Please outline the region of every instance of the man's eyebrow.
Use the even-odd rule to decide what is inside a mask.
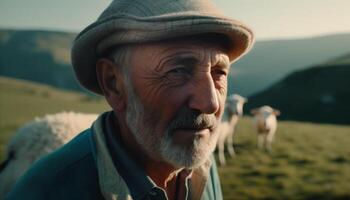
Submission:
[[[165,65],[179,65],[194,66],[199,63],[199,61],[194,55],[190,55],[190,53],[184,52],[180,52],[178,53],[172,54],[165,57],[160,60],[156,68],[157,71],[159,71],[165,67]]]
[[[198,64],[199,62],[200,61],[196,58],[192,56],[178,56],[171,59],[170,63],[171,62],[173,64],[177,65],[194,66]]]

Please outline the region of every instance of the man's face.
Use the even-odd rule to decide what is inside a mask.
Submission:
[[[178,167],[194,168],[204,163],[215,148],[218,136],[217,127],[222,115],[227,91],[227,78],[229,67],[229,58],[219,46],[206,44],[202,42],[178,41],[176,42],[164,42],[150,43],[134,46],[131,56],[129,78],[127,85],[127,123],[136,140],[152,159],[164,161]]]

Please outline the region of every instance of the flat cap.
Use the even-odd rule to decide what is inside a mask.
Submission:
[[[77,78],[82,85],[89,90],[102,95],[96,76],[96,64],[99,54],[110,47],[120,45],[131,43],[139,43],[153,41],[158,41],[178,37],[194,35],[206,33],[219,33],[227,36],[232,44],[228,54],[231,62],[237,59],[247,52],[251,48],[253,41],[253,34],[250,29],[240,22],[225,16],[208,0],[114,0],[103,12],[97,20],[79,33],[74,41],[71,53],[72,64]]]

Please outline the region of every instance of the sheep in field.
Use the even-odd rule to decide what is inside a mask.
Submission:
[[[224,165],[226,164],[225,155],[224,157],[225,140],[226,142],[227,149],[228,151],[230,156],[232,157],[236,154],[235,153],[233,146],[233,136],[237,122],[239,117],[243,115],[243,106],[247,101],[247,99],[239,95],[235,94],[231,95],[227,99],[225,107],[225,111],[221,122],[219,127],[220,135],[218,139],[217,145],[219,160],[220,165]]]
[[[280,111],[265,105],[259,108],[253,109],[251,110],[251,114],[255,115],[254,116],[254,121],[258,135],[258,143],[257,143],[259,148],[264,148],[269,151],[271,150],[271,146],[277,129],[277,120],[276,116],[280,116]]]
[[[41,118],[37,118],[26,124],[16,132],[14,136],[8,144],[7,147],[7,158],[0,166],[0,199],[3,199],[13,186],[18,178],[36,161],[41,157],[51,152],[66,143],[82,131],[90,127],[92,123],[98,116],[94,114],[85,114],[70,112],[57,113],[59,114],[47,115]]]

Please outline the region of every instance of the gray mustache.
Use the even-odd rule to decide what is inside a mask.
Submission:
[[[204,114],[192,109],[184,108],[179,111],[179,112],[169,125],[168,130],[172,131],[178,129],[204,129],[208,128],[211,130],[215,128],[218,124],[218,120],[216,118],[214,114]]]

